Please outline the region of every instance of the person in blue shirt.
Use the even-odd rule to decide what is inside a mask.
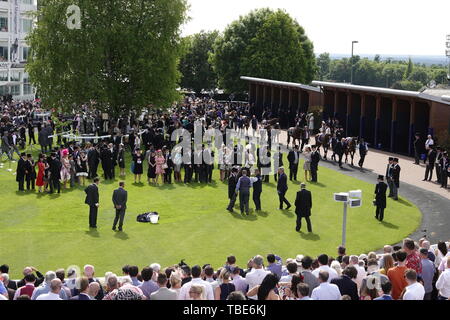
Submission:
[[[268,254],[267,256],[268,266],[265,268],[269,271],[270,271],[276,275],[280,280],[282,273],[282,261],[280,257],[276,255],[272,254]]]
[[[375,300],[393,300],[392,296],[391,295],[392,286],[391,282],[388,281],[383,284],[381,284],[382,292],[383,290],[383,295],[379,297],[374,299]]]
[[[420,255],[422,266],[422,272],[420,276],[423,282],[425,293],[424,300],[431,300],[431,296],[433,289],[433,283],[432,285],[433,280],[436,270],[433,262],[429,260],[428,251],[426,248],[422,248],[421,250],[420,248]]]
[[[8,292],[3,283],[4,282],[0,280],[0,294],[6,297],[7,299],[8,297]]]

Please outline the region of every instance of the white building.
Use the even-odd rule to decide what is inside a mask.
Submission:
[[[24,99],[34,99],[35,93],[35,89],[31,86],[28,74],[25,71],[25,65],[30,51],[25,39],[34,26],[33,19],[30,13],[37,11],[37,0],[0,0],[0,96],[11,94],[15,100]]]

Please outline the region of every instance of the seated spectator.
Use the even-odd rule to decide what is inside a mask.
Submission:
[[[332,280],[331,279],[331,283],[337,285],[341,294],[342,295],[346,295],[350,296],[352,300],[359,300],[357,285],[355,281],[357,274],[357,269],[353,266],[347,266],[343,271],[341,276]]]
[[[370,296],[371,300],[377,297],[377,291],[381,291],[381,285],[389,281],[389,278],[379,272],[379,267],[378,263],[376,259],[369,259],[367,269],[367,276],[362,282],[360,290],[360,296],[366,296],[364,297]],[[367,288],[368,282],[370,283],[369,288]],[[376,289],[375,291],[371,291],[371,289]]]
[[[388,272],[388,277],[392,285],[392,295],[393,299],[398,300],[404,288],[408,285],[405,279],[405,273],[407,269],[405,265],[406,263],[406,257],[407,255],[405,251],[401,250],[396,253],[397,263],[397,267],[391,268]]]
[[[72,295],[71,294],[71,290],[66,286],[65,279],[65,270],[63,269],[57,269],[55,273],[57,278],[61,280],[62,286],[62,290],[64,290],[66,294],[68,299],[70,299]]]
[[[450,259],[447,259],[447,263],[446,268],[440,275],[436,283],[436,289],[439,290],[438,300],[446,300],[450,299]]]
[[[12,289],[10,285],[11,282],[14,282],[12,281],[10,281],[8,273],[2,273],[0,276],[0,282],[3,282],[3,284],[7,292],[7,296],[9,300],[13,300],[15,293],[16,290]]]
[[[358,288],[359,291],[363,280],[366,276],[366,272],[365,268],[360,266],[359,264],[359,260],[358,256],[354,255],[351,255],[349,259],[349,265],[355,267],[357,271],[357,277],[355,281],[356,281]]]
[[[342,245],[338,247],[338,255],[337,260],[340,264],[341,263],[343,262],[343,258],[346,254],[346,248]]]
[[[76,287],[80,288],[77,290],[78,294],[73,296],[70,300],[92,300],[90,296],[89,295],[89,280],[86,276],[82,276],[84,277],[79,278],[77,282],[78,286]]]
[[[189,300],[190,295],[189,294],[191,286],[195,285],[198,286],[203,286],[204,288],[204,292],[206,300],[214,300],[214,294],[211,287],[210,283],[207,282],[201,279],[201,267],[197,265],[196,265],[191,268],[192,279],[191,281],[183,285],[182,285],[178,299],[179,300]]]
[[[282,261],[280,257],[273,254],[268,254],[267,257],[268,265],[266,268],[267,271],[271,272],[281,278],[282,272]]]
[[[421,274],[422,272],[421,260],[418,253],[416,249],[416,245],[412,239],[406,238],[403,242],[403,250],[406,252],[407,256],[405,266],[409,269],[413,269],[417,274]]]
[[[281,283],[290,283],[294,275],[297,275],[298,268],[297,263],[293,262],[287,264],[287,271],[290,273],[286,276],[281,277],[280,282]]]
[[[112,298],[112,300],[141,300],[146,296],[140,295],[138,291],[133,289],[134,286],[122,286],[117,290],[117,294],[115,294]]]
[[[319,267],[312,272],[312,274],[316,277],[318,277],[320,272],[322,271],[326,271],[329,276],[328,278],[328,282],[331,282],[331,280],[338,277],[338,275],[336,271],[328,266],[328,256],[325,254],[323,254],[318,256]]]
[[[381,285],[382,290],[382,294],[380,297],[373,299],[376,300],[393,300],[392,295],[391,297],[392,285],[390,281],[388,281]]]
[[[293,275],[290,283],[290,287],[286,287],[285,290],[284,296],[282,298],[285,300],[297,300],[299,299],[297,287],[298,285],[299,284],[303,282],[303,277],[300,275],[296,274],[294,275]],[[283,285],[281,282],[280,285]]]
[[[302,265],[302,269],[301,274],[303,277],[303,282],[307,284],[308,284],[310,292],[309,291],[309,296],[311,296],[312,292],[315,288],[319,286],[319,281],[317,277],[313,275],[312,271],[311,270],[313,261],[311,257],[307,256],[306,256],[301,261]]]
[[[210,283],[214,293],[215,291],[215,289],[219,286],[219,282],[218,281],[214,279],[214,269],[209,265],[207,265],[203,270],[204,275],[205,277],[204,279],[205,281]],[[225,270],[227,269],[223,268],[220,270],[220,271]],[[218,271],[219,273],[220,274],[219,269]]]
[[[95,300],[95,298],[98,294],[100,290],[100,284],[96,282],[92,282],[89,284],[88,293],[88,294],[91,299],[91,300]]]
[[[271,272],[264,270],[263,265],[263,260],[262,256],[258,255],[259,256],[255,256],[252,260],[252,270],[246,274],[245,279],[248,285],[249,291],[249,292],[255,287],[260,285],[265,277]],[[252,296],[247,294],[250,300],[251,299],[256,299],[256,295]]]
[[[423,285],[418,282],[417,281],[417,274],[415,270],[413,269],[408,269],[405,273],[405,277],[408,284],[405,288],[405,291],[403,296],[403,300],[423,300],[425,295],[425,290]]]
[[[311,298],[315,300],[339,300],[341,299],[341,295],[338,286],[334,284],[330,284],[329,281],[329,275],[327,271],[320,271],[319,274],[319,286],[315,288],[312,292]]]
[[[244,278],[240,275],[241,270],[240,269],[238,266],[236,266],[233,271],[231,276],[232,278],[232,282],[235,286],[235,291],[238,291],[244,294],[246,294],[248,290],[248,285]]]
[[[175,271],[174,273],[173,271],[169,279],[170,283],[170,288],[177,293],[177,301],[181,290],[181,286],[182,280],[181,276],[180,271]]]
[[[306,283],[299,283],[297,286],[297,290],[298,300],[311,300],[313,299],[309,297],[309,293],[310,289],[308,284]]]
[[[104,300],[114,300],[113,298],[117,293],[118,288],[119,290],[119,281],[116,275],[114,274],[110,274],[106,279],[105,277],[106,285],[106,294],[103,299]]]
[[[275,292],[276,287],[277,289],[278,282],[278,278],[275,274],[270,273],[266,275],[261,284],[254,287],[248,291],[247,296],[248,297],[252,297],[256,296],[258,301],[259,300],[280,300],[280,296]]]
[[[157,278],[157,283],[159,287],[160,288],[156,291],[150,294],[150,300],[177,300],[177,296],[178,296],[176,291],[167,288],[167,284],[168,280],[166,274],[160,273]]]
[[[434,263],[436,258],[434,254],[430,249],[430,242],[428,240],[424,240],[421,245],[421,249],[426,249],[428,253],[428,259],[432,262]]]
[[[245,295],[240,291],[235,291],[233,292],[232,292],[228,295],[227,300],[234,301],[232,300],[238,301],[242,300],[246,300]]]
[[[50,281],[50,290],[48,293],[39,295],[36,299],[37,300],[62,300],[60,297],[60,293],[62,289],[62,283],[60,279],[56,278]]]
[[[36,268],[32,267],[25,267],[23,271],[23,275],[24,277],[28,274],[32,273],[36,273],[36,276],[35,287],[37,287],[45,281],[44,277]],[[17,286],[18,287],[20,287],[25,286],[25,282],[24,278],[22,280],[18,281]]]
[[[199,285],[193,284],[195,285],[191,285],[188,292],[189,294],[189,299],[185,299],[188,300],[206,300],[205,297],[205,287],[201,285]]]
[[[102,300],[104,296],[103,288],[102,287],[99,281],[99,280],[94,277],[95,271],[94,266],[90,265],[85,265],[83,269],[84,269],[84,276],[88,278],[89,283],[96,282],[100,285],[100,289],[98,294],[95,298],[97,299],[95,300]],[[76,288],[75,290],[74,288],[73,296],[77,295],[79,293]]]
[[[129,266],[128,271],[130,276],[132,280],[132,284],[137,287],[138,287],[143,283],[137,279],[139,272],[139,270],[137,266]],[[152,271],[154,271],[153,268]],[[153,277],[153,274],[152,275]]]
[[[15,301],[16,299],[17,301],[18,297],[25,295],[29,296],[30,298],[31,299],[33,292],[35,289],[34,285],[36,281],[36,277],[32,272],[24,277],[25,282],[25,286],[21,287],[18,289],[16,291],[14,298]]]
[[[147,299],[150,299],[151,294],[154,292],[158,291],[159,287],[157,283],[152,280],[154,272],[152,268],[150,267],[146,267],[142,269],[141,274],[143,281],[143,283],[142,283],[138,286],[137,287],[142,290],[143,294],[145,295]],[[132,281],[132,282],[134,286],[133,279]],[[133,273],[134,275],[134,270]]]
[[[382,259],[383,265],[382,269],[380,270],[380,274],[386,275],[387,277],[387,272],[392,268],[394,267],[394,260],[392,256],[392,254],[385,254]]]
[[[34,289],[31,299],[36,300],[40,295],[49,293],[51,289],[50,287],[51,283],[51,281],[55,279],[57,274],[53,271],[48,271],[45,276],[45,283],[41,286]],[[66,295],[65,291],[61,290],[60,292],[59,290],[59,295],[62,300],[66,300],[68,299]]]
[[[335,260],[331,262],[330,267],[336,271],[339,277],[340,275],[341,277],[342,272],[341,263],[340,265],[339,261]]]
[[[215,300],[226,300],[228,296],[230,293],[235,291],[235,286],[230,280],[230,274],[224,267],[221,272],[219,276],[219,281],[220,285],[216,287],[214,292]]]

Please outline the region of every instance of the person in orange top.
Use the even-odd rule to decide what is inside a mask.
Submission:
[[[396,257],[398,262],[397,266],[388,270],[387,275],[389,279],[392,284],[392,295],[393,299],[397,300],[399,299],[404,288],[408,285],[405,279],[405,272],[407,269],[406,265],[405,267],[407,254],[404,250],[399,250],[401,251],[396,252]]]

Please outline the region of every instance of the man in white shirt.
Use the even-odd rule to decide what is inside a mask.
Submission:
[[[315,269],[312,273],[315,277],[319,277],[319,273],[322,271],[326,271],[328,274],[328,282],[329,284],[331,280],[338,277],[338,275],[336,271],[328,266],[328,261],[329,259],[327,255],[325,254],[323,254],[318,256],[319,268]]]
[[[405,278],[408,284],[409,285],[405,287],[405,292],[403,296],[403,300],[423,300],[425,295],[425,290],[423,285],[422,284],[417,282],[417,275],[416,271],[412,269],[408,269],[405,273]]]
[[[431,135],[428,135],[426,142],[425,141],[425,146],[426,150],[429,150],[430,148],[430,146],[434,145],[434,140],[433,140]]]
[[[293,262],[287,264],[287,269],[289,273],[290,274],[286,276],[282,276],[279,282],[282,283],[290,283],[292,280],[293,275],[298,274],[297,271],[298,271],[298,267],[297,263]]]
[[[191,270],[192,280],[183,285],[180,291],[180,293],[178,297],[178,300],[191,300],[189,293],[190,289],[192,285],[199,285],[204,287],[205,299],[208,300],[214,300],[214,294],[211,286],[210,283],[209,283],[205,281],[200,278],[201,274],[201,267],[197,265],[194,265]]]
[[[46,294],[42,294],[37,297],[36,300],[62,300],[59,295],[60,292],[62,288],[62,283],[60,279],[56,278],[56,279],[51,280],[50,285],[50,292]]]
[[[264,270],[263,265],[263,257],[259,255],[256,255],[252,260],[253,264],[253,268],[250,272],[246,274],[245,280],[248,285],[248,290],[250,290],[255,287],[261,284],[266,275],[270,273],[269,271]],[[256,296],[249,297],[249,299],[256,300],[258,296],[254,295]]]
[[[438,299],[441,300],[448,300],[450,297],[450,259],[447,259],[447,268],[440,275],[436,283],[436,287],[439,291],[439,294]]]
[[[320,283],[318,287],[315,288],[312,292],[311,298],[314,300],[340,300],[341,298],[341,294],[339,289],[337,285],[328,283],[329,279],[329,273],[326,271],[321,271],[319,272],[319,276],[318,278]]]

